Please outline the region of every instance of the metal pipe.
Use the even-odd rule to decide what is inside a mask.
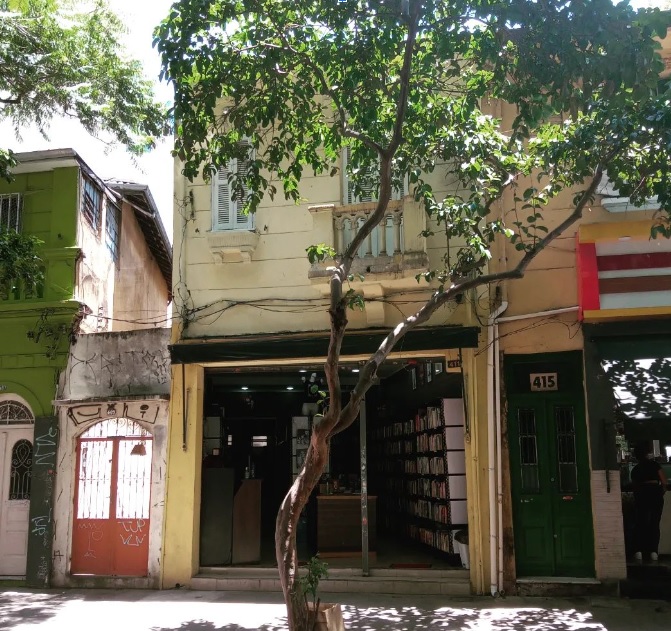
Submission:
[[[488,429],[487,435],[488,449],[488,475],[489,509],[490,559],[490,588],[492,596],[496,596],[498,592],[498,582],[497,561],[498,557],[497,498],[497,491],[496,487],[497,477],[496,466],[497,468],[495,439],[496,431],[495,424],[496,420],[494,399],[495,395],[494,383],[495,375],[494,349],[495,345],[495,322],[499,315],[504,312],[508,305],[507,301],[502,303],[490,316],[487,324],[488,335],[487,358],[487,407]]]

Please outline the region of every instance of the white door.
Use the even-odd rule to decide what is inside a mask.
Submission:
[[[15,427],[7,426],[0,429],[0,576],[24,576],[26,572],[27,546],[28,542],[31,472],[33,449],[33,427]]]

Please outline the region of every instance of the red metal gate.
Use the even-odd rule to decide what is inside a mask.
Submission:
[[[152,453],[152,436],[136,422],[123,418],[115,418],[99,422],[82,434],[77,443],[77,479],[75,492],[71,573],[104,576],[146,576],[148,567],[150,489]]]

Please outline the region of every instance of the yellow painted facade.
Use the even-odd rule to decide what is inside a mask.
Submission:
[[[309,263],[305,248],[315,243],[336,243],[335,229],[337,214],[351,210],[365,212],[370,203],[346,209],[342,204],[342,181],[340,177],[306,177],[301,188],[302,204],[266,199],[254,218],[254,247],[248,255],[240,252],[251,238],[212,230],[212,184],[203,181],[187,182],[175,163],[174,257],[175,301],[173,343],[200,345],[231,336],[293,332],[327,331],[328,284],[322,269]],[[187,585],[198,571],[200,468],[203,455],[201,430],[203,374],[207,368],[234,367],[232,362],[180,364],[173,368],[165,537],[162,586]],[[429,295],[427,284],[419,284],[414,276],[429,265],[437,266],[445,251],[445,238],[438,229],[435,236],[426,238],[420,234],[427,226],[426,213],[408,197],[390,205],[403,213],[402,253],[393,254],[387,268],[367,273],[366,266],[376,258],[359,260],[365,280],[351,285],[370,299],[364,312],[350,311],[350,329],[390,328],[421,306]],[[472,590],[480,593],[487,590],[489,538],[487,502],[487,475],[486,398],[485,382],[476,373],[486,367],[486,353],[464,349],[464,369],[468,400],[469,430],[466,446],[468,509]],[[480,292],[466,297],[462,305],[451,304],[436,313],[429,324],[480,327],[475,305],[479,299],[479,316],[488,298]],[[324,357],[303,357],[283,360],[238,362],[245,366],[289,365],[293,363],[323,363]],[[431,357],[446,358],[449,350],[437,348],[430,351],[392,354],[393,358]],[[437,169],[430,182],[439,195],[446,185]],[[182,418],[186,408],[186,443],[184,447]],[[366,356],[347,356],[342,361],[364,360]],[[183,390],[189,403],[183,407]],[[187,311],[192,316],[180,318]]]

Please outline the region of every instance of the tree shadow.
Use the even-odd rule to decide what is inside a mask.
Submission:
[[[13,590],[1,590],[0,595],[0,629],[10,629],[24,623],[40,623],[53,617],[68,598],[65,594],[43,593],[34,593],[29,591]]]
[[[402,606],[381,607],[342,605],[346,631],[431,631],[442,630],[461,631],[465,630],[502,631],[605,631],[634,628],[625,621],[612,626],[612,620],[600,620],[601,616],[590,611],[593,607],[573,607],[567,601],[566,608],[507,605],[505,601],[484,600],[480,602],[473,602],[462,605],[442,607]],[[209,621],[197,620],[184,622],[174,627],[153,627],[151,631],[249,631],[254,628],[260,631],[287,631],[286,619],[282,618],[257,626],[230,624],[218,626]],[[669,609],[659,608],[648,612],[654,616],[654,612],[665,614],[659,616],[659,626],[646,622],[645,629],[668,630],[667,617]],[[616,604],[605,608],[611,613],[610,618],[621,618],[622,608]]]

